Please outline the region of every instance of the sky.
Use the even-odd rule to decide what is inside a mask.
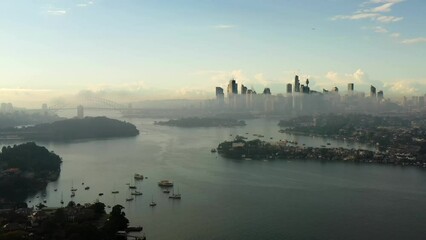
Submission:
[[[67,96],[78,96],[84,94],[96,94],[115,101],[131,101],[151,99],[206,99],[214,97],[214,88],[218,86],[225,87],[231,78],[259,92],[269,86],[273,94],[284,93],[286,84],[292,82],[295,74],[310,80],[311,89],[322,91],[336,86],[343,91],[347,89],[347,83],[353,82],[357,91],[368,91],[371,84],[384,91],[386,98],[426,94],[426,1],[422,0],[183,0],[177,1],[149,0],[1,0],[0,5],[0,102],[12,102],[16,105],[39,106],[44,102],[50,103]]]

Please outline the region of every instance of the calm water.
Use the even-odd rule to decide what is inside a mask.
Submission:
[[[320,146],[330,142],[332,146],[353,147],[347,143],[318,138],[290,136],[278,133],[277,121],[250,120],[247,127],[229,129],[223,128],[204,128],[186,129],[152,125],[154,120],[146,119],[126,119],[137,125],[141,132],[139,137],[65,143],[41,143],[63,157],[62,171],[59,180],[48,185],[47,190],[30,199],[34,205],[46,198],[48,206],[60,206],[61,192],[66,203],[70,200],[70,189],[72,185],[78,189],[74,201],[82,203],[99,200],[109,205],[122,204],[132,225],[143,225],[148,239],[164,240],[169,239],[311,239],[426,239],[426,172],[415,168],[335,163],[322,163],[307,161],[239,161],[224,159],[217,155],[210,153],[210,149],[217,146],[222,140],[231,139],[236,134],[250,136],[254,133],[263,134],[267,140],[289,139],[311,146]],[[172,179],[182,195],[182,200],[170,200],[156,184],[161,179]],[[133,181],[133,173],[141,173],[149,178],[135,184],[144,193],[132,202],[124,202],[129,193],[126,184]],[[154,208],[148,207],[152,198],[159,204]],[[91,188],[87,191],[83,190],[82,182]],[[113,189],[121,192],[116,195],[110,194]],[[99,198],[100,191],[106,194]]]

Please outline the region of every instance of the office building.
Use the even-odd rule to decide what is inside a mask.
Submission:
[[[299,76],[297,75],[295,76],[294,85],[294,92],[300,92],[300,85]]]
[[[287,85],[287,94],[291,94],[292,92],[292,85],[293,84],[289,83]]]
[[[370,90],[370,97],[375,98],[376,98],[376,88],[375,87],[371,85]]]

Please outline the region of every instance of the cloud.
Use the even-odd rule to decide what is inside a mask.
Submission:
[[[397,22],[403,20],[403,17],[387,16],[380,16],[375,19],[378,21],[384,23],[388,23]]]
[[[88,1],[86,2],[77,4],[76,6],[79,7],[89,7],[89,6],[94,4],[94,1]]]
[[[216,25],[212,27],[219,30],[222,30],[236,28],[236,26],[234,25],[222,24],[220,25]]]
[[[396,32],[395,33],[391,33],[390,36],[394,38],[399,38],[400,37],[400,33]]]
[[[380,26],[378,26],[374,28],[374,31],[377,33],[388,33],[389,31],[387,29]]]
[[[67,11],[63,9],[49,9],[51,10],[47,10],[46,12],[48,15],[57,16],[62,16],[67,14]]]
[[[378,22],[383,23],[390,23],[397,22],[403,20],[403,17],[399,17],[388,15],[384,15],[384,13],[388,13],[392,11],[392,7],[397,4],[403,2],[402,0],[372,0],[361,4],[361,8],[356,11],[352,14],[348,15],[337,15],[331,18],[334,20],[369,20]],[[370,6],[374,4],[376,6]]]
[[[426,43],[426,37],[418,37],[420,38],[404,39],[401,43],[409,45],[413,44]]]

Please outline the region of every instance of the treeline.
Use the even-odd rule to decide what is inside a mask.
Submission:
[[[60,171],[61,158],[53,152],[51,152],[42,146],[38,146],[33,142],[29,142],[23,144],[11,146],[4,146],[0,154],[0,165],[2,165],[6,168],[18,168],[22,171],[30,171],[36,173],[44,171]]]
[[[192,118],[173,119],[166,121],[155,122],[155,124],[160,125],[174,126],[181,127],[229,127],[244,126],[246,125],[245,121],[233,119],[221,118],[208,118],[190,117]]]
[[[135,125],[130,123],[104,117],[88,117],[81,119],[70,119],[53,122],[54,123],[40,124],[36,126],[13,130],[2,134],[7,135],[16,134],[19,138],[34,140],[70,140],[94,138],[126,137],[139,135],[139,132]]]
[[[60,165],[62,161],[60,157],[54,153],[41,146],[37,146],[34,142],[30,142],[12,146],[3,147],[0,156],[0,198],[16,201],[20,201],[26,198],[30,194],[44,188],[49,181],[57,179],[60,172]]]

